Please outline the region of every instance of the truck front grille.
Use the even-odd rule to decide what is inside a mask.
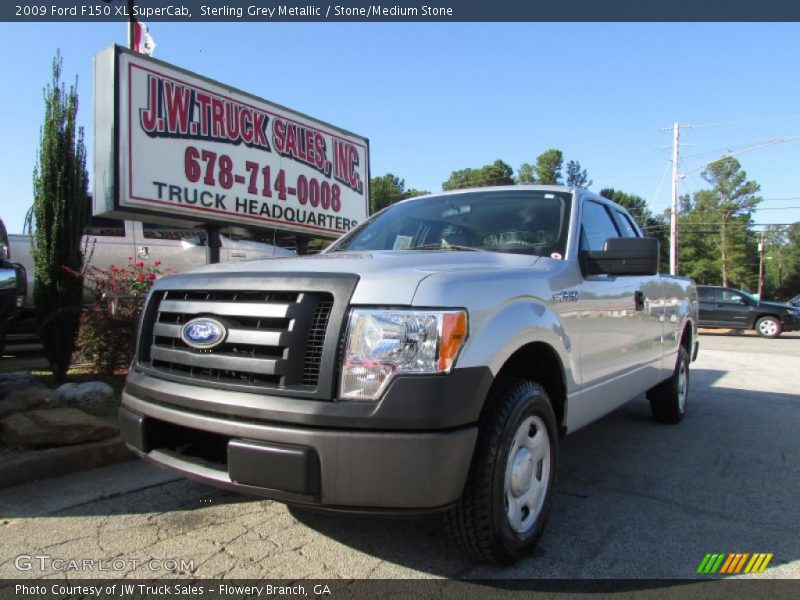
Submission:
[[[239,289],[235,290],[168,289],[154,291],[145,312],[139,344],[138,365],[154,375],[183,381],[190,379],[194,384],[250,391],[288,392],[330,396],[334,368],[322,369],[326,343],[330,342],[334,360],[343,321],[344,306],[338,306],[338,323],[330,323],[335,304],[334,291],[316,290],[300,291],[276,289],[266,290]],[[223,324],[227,332],[224,342],[210,349],[197,349],[184,342],[181,333],[185,324],[198,317],[211,317]],[[322,374],[328,375],[322,387],[320,380]]]

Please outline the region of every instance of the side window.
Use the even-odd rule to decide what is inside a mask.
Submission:
[[[723,289],[722,292],[722,301],[730,303],[742,303],[742,295],[733,290],[729,289]]]
[[[586,251],[601,251],[604,249],[605,241],[610,238],[621,237],[607,209],[601,204],[588,200],[584,202],[581,229],[581,250]]]
[[[623,212],[618,210],[613,211],[615,217],[616,223],[622,233],[622,237],[631,238],[639,237],[636,227],[629,216]]]
[[[698,288],[698,297],[700,301],[710,302],[714,301],[714,289],[704,288]]]
[[[143,233],[143,237],[147,239],[170,240],[183,242],[193,246],[205,246],[206,242],[206,235],[204,231],[197,229],[185,229],[167,225],[155,224],[143,222],[142,225]]]

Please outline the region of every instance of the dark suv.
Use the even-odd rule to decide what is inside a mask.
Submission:
[[[16,315],[22,305],[24,299],[25,289],[24,268],[20,265],[9,262],[9,242],[7,232],[2,220],[0,220],[0,358],[3,354],[6,334],[9,319]]]
[[[755,329],[761,336],[771,338],[777,337],[784,331],[800,330],[800,309],[787,304],[761,301],[740,290],[725,287],[698,285],[699,313],[699,328],[710,328]]]

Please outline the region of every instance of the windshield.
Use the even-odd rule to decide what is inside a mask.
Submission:
[[[371,218],[332,246],[329,251],[424,250],[445,250],[488,251],[545,256],[561,258],[565,255],[571,203],[571,193],[534,190],[523,190],[481,191],[422,198],[393,205]]]

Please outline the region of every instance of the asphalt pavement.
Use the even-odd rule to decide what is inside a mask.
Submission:
[[[388,519],[330,516],[290,511],[279,503],[237,495],[183,480],[138,460],[0,491],[0,578],[65,576],[196,577],[277,578],[388,578],[449,577],[472,578],[692,578],[705,553],[766,552],[775,554],[767,571],[755,577],[800,578],[800,418],[800,334],[788,334],[772,341],[750,335],[702,334],[700,356],[692,368],[688,416],[677,427],[653,423],[644,396],[564,439],[554,505],[546,531],[534,554],[509,569],[490,568],[468,560],[448,538],[438,518]],[[70,562],[54,563],[55,559],[89,561],[96,572],[64,572]]]

